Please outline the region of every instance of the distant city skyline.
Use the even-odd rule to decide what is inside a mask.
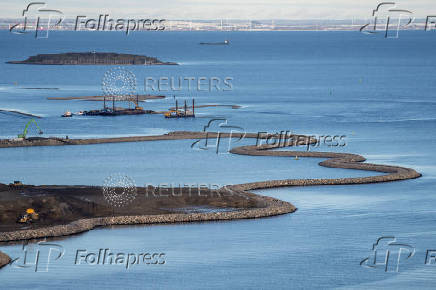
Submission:
[[[107,1],[99,0],[74,0],[50,0],[41,2],[47,3],[47,8],[61,10],[67,18],[73,18],[78,15],[95,16],[102,14],[109,14],[115,17],[157,17],[157,18],[194,20],[207,19],[289,19],[299,20],[310,19],[342,19],[365,18],[370,17],[372,12],[382,1],[328,0],[272,0],[256,0],[252,1],[238,0],[165,0],[144,2],[139,0]],[[398,9],[405,9],[413,12],[414,16],[418,18],[423,18],[429,15],[436,15],[436,2],[432,0],[409,0],[405,1],[395,1]],[[31,1],[22,1],[8,2],[1,0],[0,5],[0,18],[20,18],[23,10]]]

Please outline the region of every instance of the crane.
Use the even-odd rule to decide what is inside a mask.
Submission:
[[[39,131],[39,134],[43,134],[43,132],[38,125],[34,119],[31,119],[26,125],[24,129],[23,133],[18,135],[18,138],[21,138],[26,139],[28,132],[29,126],[33,123],[34,123],[36,127]]]
[[[128,101],[133,103],[135,106],[135,110],[142,110],[144,109],[140,106],[139,105],[139,97],[137,94],[136,97],[130,97],[128,100]]]

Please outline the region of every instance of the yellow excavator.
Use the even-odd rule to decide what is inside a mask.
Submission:
[[[184,114],[179,110],[170,110],[166,112],[165,111],[164,116],[167,118],[174,118],[182,116]]]
[[[36,211],[32,208],[28,208],[26,211],[26,213],[18,217],[17,223],[30,223],[38,220],[39,218],[39,214],[35,212]]]
[[[129,101],[133,103],[135,106],[135,110],[143,110],[143,107],[139,106],[139,97],[137,94],[136,97],[132,98],[129,98]]]
[[[14,182],[9,184],[9,187],[12,188],[16,189],[17,188],[22,188],[24,186],[22,182],[20,181],[14,181]]]
[[[191,117],[195,117],[194,110],[194,98],[192,101],[192,111],[188,111],[187,108],[186,99],[184,105],[184,110],[179,110],[178,106],[178,102],[176,99],[176,104],[175,108],[170,108],[169,111],[168,111],[164,113],[165,118],[177,118],[184,117],[182,118]]]

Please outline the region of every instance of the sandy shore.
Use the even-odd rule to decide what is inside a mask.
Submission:
[[[9,256],[8,256],[2,252],[0,250],[0,268],[1,268],[10,263],[11,260]]]
[[[340,168],[382,172],[387,174],[366,177],[321,179],[295,179],[271,180],[240,184],[225,187],[239,194],[255,198],[267,206],[260,208],[252,208],[235,211],[206,213],[145,215],[106,217],[82,219],[66,224],[30,230],[23,230],[8,232],[1,232],[0,241],[11,241],[47,237],[51,237],[67,235],[83,232],[99,226],[135,224],[170,223],[200,221],[226,220],[256,218],[278,215],[294,212],[296,209],[292,204],[272,198],[252,194],[249,190],[289,186],[336,185],[374,183],[396,181],[417,178],[422,175],[411,168],[395,166],[364,163],[365,157],[356,154],[323,152],[289,151],[274,151],[270,149],[285,147],[283,143],[278,145],[244,146],[233,148],[230,153],[236,154],[256,156],[299,157],[305,157],[326,158],[327,160],[320,162],[320,166],[335,168]],[[166,140],[197,139],[207,138],[206,132],[174,132],[163,135],[111,138],[85,139],[48,139],[26,140],[19,142],[13,142],[4,140],[0,141],[0,147],[45,146],[97,144],[123,142],[136,142]],[[299,145],[316,142],[302,135],[291,135],[297,140]],[[257,138],[259,134],[247,133],[244,138]],[[232,137],[239,138],[241,134],[233,134]],[[229,134],[222,134],[222,138],[229,137]],[[217,136],[209,133],[209,139]]]

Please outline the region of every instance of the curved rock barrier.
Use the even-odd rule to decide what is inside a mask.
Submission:
[[[361,155],[346,153],[322,152],[286,151],[266,151],[266,150],[286,147],[288,146],[263,145],[259,146],[253,145],[251,146],[244,146],[233,148],[230,152],[234,154],[257,156],[301,157],[329,158],[319,163],[320,166],[332,168],[338,168],[382,172],[388,174],[374,176],[347,178],[319,179],[292,179],[265,181],[248,183],[230,186],[232,189],[245,191],[250,190],[290,186],[336,185],[364,184],[397,181],[417,178],[423,175],[410,168],[395,166],[383,165],[367,163],[363,163],[366,159]]]
[[[259,196],[252,194],[257,199],[267,205],[262,208],[248,209],[226,212],[201,213],[181,214],[146,215],[134,216],[123,216],[82,219],[76,221],[65,225],[60,225],[30,230],[22,230],[10,232],[4,232],[0,234],[0,242],[4,242],[42,238],[63,236],[81,233],[100,226],[119,225],[146,224],[173,223],[211,221],[257,218],[280,215],[293,212],[297,209],[290,203],[269,197]],[[248,193],[239,193],[242,194],[250,194]]]
[[[256,156],[303,157],[327,158],[327,160],[320,162],[320,166],[335,168],[340,168],[382,172],[387,174],[366,177],[323,179],[292,179],[263,181],[227,186],[226,188],[240,194],[252,196],[264,203],[266,207],[225,212],[153,215],[107,217],[78,220],[69,224],[30,230],[23,230],[11,232],[4,232],[0,234],[0,242],[69,235],[87,231],[99,226],[139,224],[169,223],[228,220],[256,218],[279,215],[293,212],[297,209],[290,203],[269,197],[256,195],[248,191],[250,190],[290,186],[333,185],[359,184],[385,182],[419,178],[421,174],[412,169],[403,167],[363,163],[366,159],[360,155],[345,153],[319,152],[287,151],[273,151],[269,149],[292,146],[292,144],[278,146],[274,145],[248,146],[243,146],[232,149],[231,153],[235,154]],[[122,142],[132,142],[166,140],[195,139],[207,138],[206,132],[173,132],[166,135],[93,139],[68,139],[50,144],[55,141],[45,139],[35,145],[18,144],[17,146],[2,146],[5,147],[36,146],[65,145],[79,145]],[[311,139],[302,135],[291,135],[298,138],[302,136],[306,138],[301,144],[314,143]],[[221,134],[221,137],[241,137],[240,134]],[[245,134],[245,138],[257,138],[258,134]],[[209,133],[209,138],[216,135]],[[22,142],[33,142],[26,140]]]

